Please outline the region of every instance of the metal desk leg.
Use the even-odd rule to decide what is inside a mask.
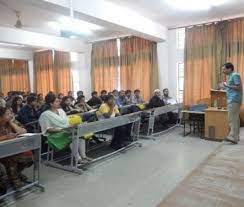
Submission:
[[[34,185],[39,188],[41,191],[42,192],[46,191],[45,190],[44,186],[40,184],[40,172],[41,156],[41,148],[34,150],[34,159],[33,174],[33,183],[37,183]],[[37,172],[37,177],[36,175]]]

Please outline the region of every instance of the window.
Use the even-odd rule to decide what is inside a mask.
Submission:
[[[183,29],[178,29],[176,30],[177,36],[177,49],[179,50],[183,50],[185,46],[185,28],[181,28]]]
[[[79,53],[72,52],[70,53],[71,61],[71,70],[72,74],[73,86],[74,96],[76,96],[78,90],[79,91],[80,89],[80,84],[79,69],[80,69],[79,66]]]
[[[181,102],[179,103],[183,102],[183,98],[184,86],[184,64],[183,62],[179,62],[177,63],[178,79],[178,102]]]

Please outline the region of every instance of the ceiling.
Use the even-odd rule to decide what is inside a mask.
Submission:
[[[17,19],[16,14],[14,10],[21,11],[21,21],[23,24],[23,30],[48,34],[53,35],[60,36],[60,32],[52,28],[48,25],[48,22],[53,21],[57,21],[61,17],[65,15],[59,13],[51,12],[45,9],[32,6],[24,3],[19,0],[0,0],[0,26],[13,27],[13,29]],[[103,26],[102,30],[97,31],[90,35],[85,35],[79,38],[88,42],[90,41],[108,38],[108,37],[112,37],[124,35],[123,31],[116,30],[112,28],[107,28]]]
[[[130,8],[147,17],[165,26],[170,27],[190,25],[193,24],[215,20],[219,20],[222,18],[228,18],[234,16],[244,16],[244,0],[229,0],[226,4],[213,8],[208,11],[180,11],[169,6],[166,2],[166,0],[109,0],[108,1]]]

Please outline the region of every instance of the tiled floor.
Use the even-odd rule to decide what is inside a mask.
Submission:
[[[203,207],[244,207],[244,140],[241,140],[238,145],[233,145],[228,143],[224,143],[218,150],[218,151],[210,156],[208,160],[203,163],[196,169],[165,199],[161,203],[160,207],[196,207],[194,206]],[[241,134],[244,135],[243,130]]]
[[[182,129],[179,128],[167,134],[160,136],[156,141],[148,140],[142,140],[143,148],[135,148],[122,154],[100,163],[92,167],[82,175],[77,175],[52,168],[42,167],[42,182],[46,188],[46,193],[33,193],[21,200],[17,201],[16,206],[19,207],[127,207],[154,207],[160,203],[164,197],[172,191],[192,170],[196,168],[212,153],[222,144],[220,143],[212,142],[192,137],[181,137]]]

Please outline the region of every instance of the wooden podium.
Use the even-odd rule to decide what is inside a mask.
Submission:
[[[213,107],[211,107],[205,110],[205,138],[209,139],[218,140],[224,140],[227,136],[229,132],[228,119],[228,111],[224,109],[220,109]]]
[[[226,91],[222,90],[216,90],[212,89],[210,90],[211,102],[211,107],[216,107],[220,109],[226,109],[227,107],[227,102]]]
[[[205,136],[207,139],[220,140],[224,140],[227,136],[229,132],[228,119],[228,111],[226,110],[227,106],[227,104],[226,91],[220,90],[212,90],[214,89],[210,90],[211,100],[211,107],[205,110]]]

